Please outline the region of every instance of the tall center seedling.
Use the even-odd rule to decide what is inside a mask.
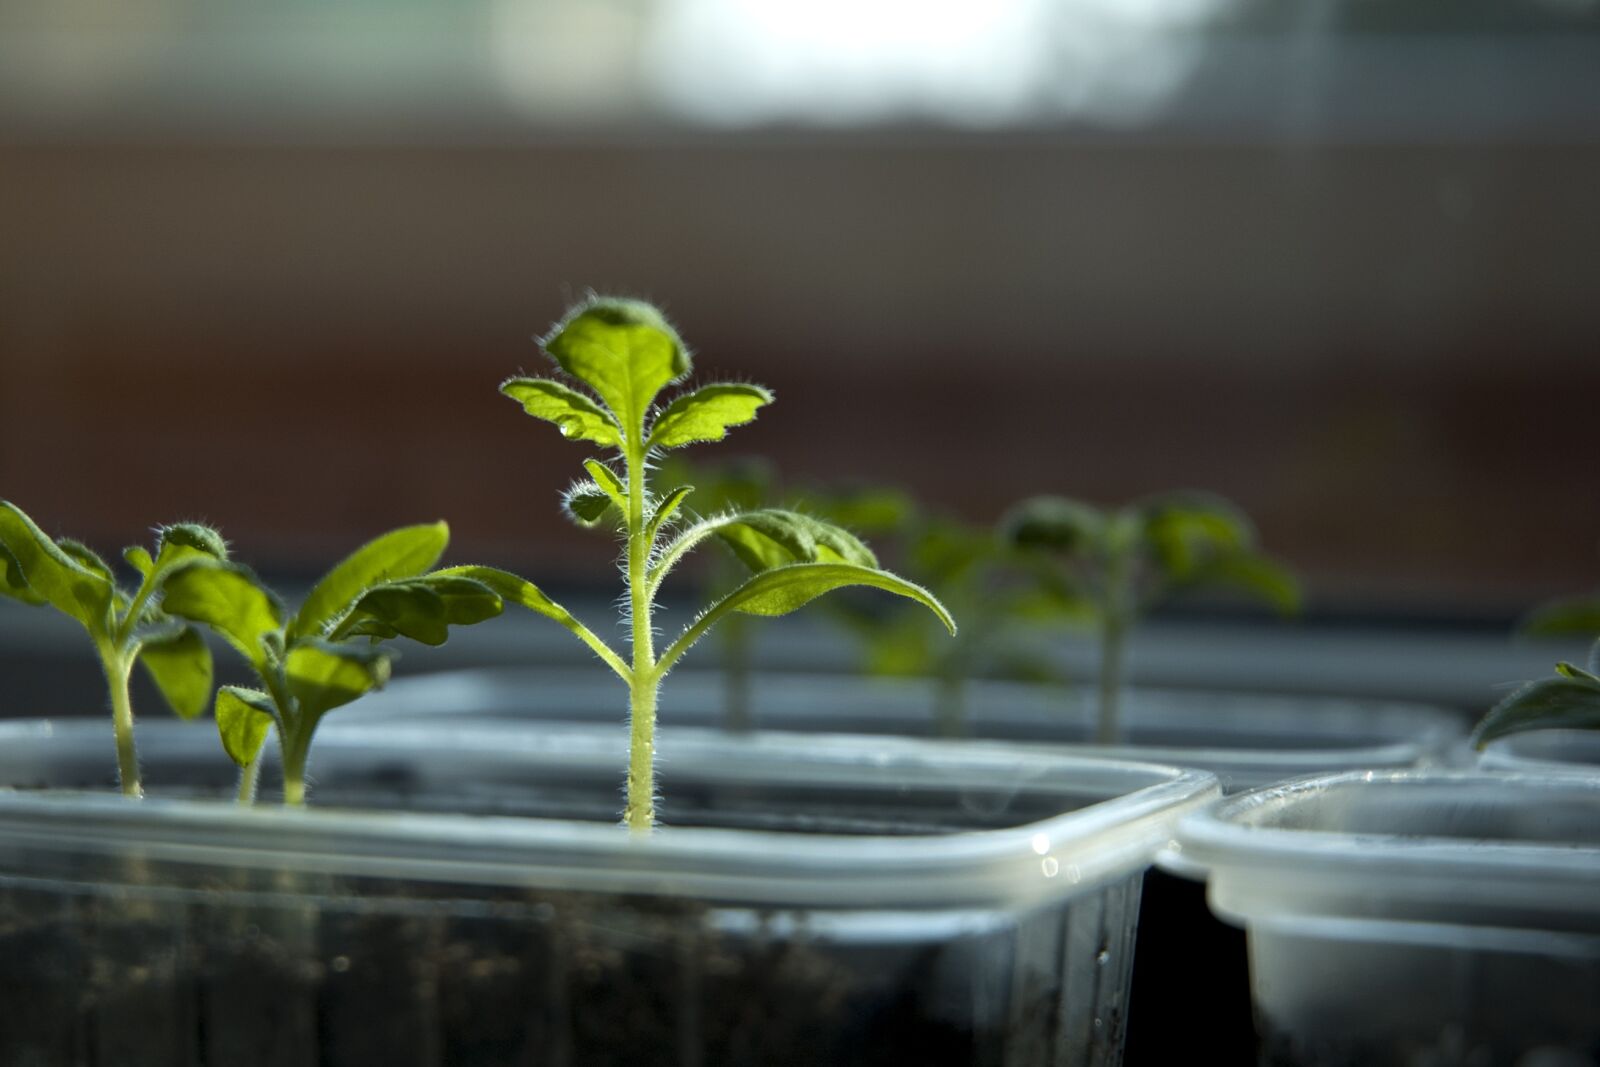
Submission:
[[[565,500],[567,514],[584,526],[610,520],[621,535],[632,656],[625,659],[565,610],[521,578],[487,568],[457,568],[452,572],[484,582],[504,597],[558,621],[585,642],[628,685],[631,729],[624,822],[638,832],[655,825],[654,736],[659,685],[667,672],[710,628],[733,613],[781,616],[838,587],[870,585],[924,603],[954,634],[956,626],[940,603],[926,590],[879,568],[872,552],[845,529],[797,512],[770,508],[719,513],[680,527],[673,521],[693,488],[682,484],[658,494],[651,486],[652,457],[665,450],[724,439],[728,428],[749,422],[774,397],[765,387],[742,383],[713,383],[682,392],[658,407],[660,393],[690,375],[691,355],[658,309],[639,301],[594,297],[574,308],[540,343],[561,370],[588,392],[549,378],[515,377],[500,388],[534,417],[556,424],[567,439],[591,442],[610,453],[611,464],[591,458],[583,463],[590,477],[573,486]],[[658,655],[654,644],[653,607],[658,590],[676,562],[711,537],[723,541],[753,573],[743,583],[707,607]]]

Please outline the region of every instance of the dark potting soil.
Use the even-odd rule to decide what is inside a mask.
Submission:
[[[1122,1040],[1121,979],[1128,947],[1115,941],[1123,911],[1138,904],[1138,880],[1092,893],[1070,906],[971,928],[830,935],[796,912],[765,913],[660,897],[472,890],[469,900],[438,887],[407,886],[405,898],[384,898],[381,887],[264,874],[254,883],[203,893],[64,892],[61,887],[0,886],[0,1063],[12,1067],[521,1067],[789,1065],[1062,1065],[1103,1061]],[[1089,1059],[1062,1049],[1096,1049]]]
[[[1256,1062],[1258,1047],[1251,1000],[1246,932],[1215,917],[1207,905],[1205,883],[1180,877],[1152,866],[1145,874],[1129,1002],[1130,1022],[1123,1067],[1159,1067],[1191,1061],[1197,1049],[1204,1051],[1206,1061],[1224,1065],[1244,1065]]]

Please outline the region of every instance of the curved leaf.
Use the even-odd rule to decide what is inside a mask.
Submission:
[[[283,625],[283,608],[275,596],[261,584],[252,571],[239,564],[197,557],[177,566],[165,576],[160,590],[162,611],[169,615],[206,625],[230,642],[258,672],[266,670],[268,659],[267,638],[277,633]]]
[[[669,667],[718,621],[733,612],[762,616],[778,616],[786,614],[833,590],[849,586],[869,586],[909,598],[928,607],[953,636],[956,632],[956,624],[939,600],[924,588],[883,570],[847,563],[791,563],[754,574],[736,589],[706,609],[663,654],[660,661],[663,668]]]
[[[210,697],[213,680],[213,662],[210,650],[200,633],[194,627],[184,627],[174,635],[162,640],[147,641],[142,646],[139,659],[172,711],[181,718],[191,719],[203,712]]]
[[[556,424],[564,437],[573,440],[586,440],[608,447],[621,447],[623,435],[612,416],[587,396],[561,383],[543,378],[516,377],[503,382],[499,391],[520,403],[528,415]]]
[[[436,572],[430,577],[443,576],[463,577],[482,583],[502,598],[504,602],[518,605],[557,622],[584,641],[604,662],[622,677],[627,678],[630,674],[627,664],[611,649],[566,609],[549,598],[534,584],[510,572],[487,566],[468,565],[448,568]]]
[[[1001,520],[999,526],[1001,537],[1016,548],[1069,554],[1097,551],[1106,533],[1110,521],[1104,511],[1086,503],[1058,496],[1035,496],[1013,506]]]
[[[1518,631],[1524,635],[1539,637],[1584,636],[1600,635],[1600,596],[1562,598],[1537,606],[1518,626]]]
[[[45,598],[30,587],[24,577],[19,564],[4,545],[0,543],[0,595],[4,595],[34,606],[46,603]]]
[[[732,383],[719,383],[706,386],[675,398],[654,421],[647,445],[657,448],[673,448],[696,442],[710,442],[724,439],[728,428],[748,423],[754,419],[759,408],[773,402],[773,394],[761,386]]]
[[[224,749],[235,764],[244,767],[258,759],[269,730],[276,723],[277,713],[268,694],[257,690],[224,685],[217,691],[215,703],[215,718]]]
[[[302,637],[325,634],[333,629],[359,597],[370,588],[383,582],[416,577],[435,565],[447,546],[449,535],[447,523],[441,522],[398,528],[369,541],[337,565],[315,585],[287,629],[290,645]]]
[[[1591,677],[1573,677],[1564,676],[1535,681],[1517,690],[1490,710],[1475,728],[1471,740],[1479,749],[1498,737],[1539,728],[1600,729],[1600,684]]]
[[[115,579],[110,567],[105,560],[86,545],[74,539],[62,537],[55,541],[61,551],[87,570],[97,575],[109,585],[115,586]]]
[[[848,563],[796,563],[755,574],[712,608],[764,616],[784,615],[835,589],[855,585],[875,587],[919,602],[935,614],[952,635],[956,632],[955,622],[937,599],[926,590],[887,571]]]
[[[695,490],[695,486],[681,485],[674,489],[665,497],[658,502],[650,513],[646,533],[647,540],[653,543],[664,526],[669,523],[684,501]]]
[[[1196,563],[1178,583],[1187,588],[1222,587],[1245,593],[1266,603],[1281,614],[1290,615],[1298,613],[1302,605],[1302,595],[1299,580],[1288,567],[1268,557],[1248,552],[1234,552]]]
[[[650,573],[649,584],[653,592],[678,560],[707,538],[717,536],[754,572],[799,562],[843,562],[865,567],[876,567],[877,560],[870,549],[846,530],[815,517],[786,509],[769,508],[712,516],[683,529],[661,552]]]
[[[403,636],[434,647],[446,643],[449,625],[471,625],[499,615],[503,610],[503,599],[483,583],[469,578],[434,574],[419,578],[385,584],[374,588],[363,595],[340,628],[341,635],[387,638]]]
[[[155,568],[155,563],[148,550],[139,545],[126,547],[122,552],[124,560],[128,563],[143,577],[148,577]]]
[[[288,650],[285,662],[285,675],[290,693],[296,702],[300,724],[316,720],[328,711],[353,701],[370,691],[380,687],[388,680],[391,662],[389,654],[374,646],[366,645],[337,644],[317,639],[310,639]]]
[[[102,574],[86,567],[40,530],[24,512],[8,502],[0,501],[0,543],[9,553],[8,571],[13,564],[35,596],[78,621],[92,633],[99,633],[108,628],[110,608],[115,594],[114,587]]]
[[[222,560],[228,559],[227,544],[218,531],[213,528],[199,523],[186,522],[166,525],[157,529],[156,562],[173,562],[191,555],[200,555]]]
[[[607,465],[590,457],[583,464],[597,487],[601,489],[620,510],[626,511],[628,504],[628,490],[621,478]]]
[[[642,430],[645,416],[659,391],[690,372],[690,356],[677,334],[658,309],[642,301],[595,297],[578,306],[540,342],[563,371],[589,386],[610,409],[625,435]]]
[[[1229,501],[1217,496],[1195,492],[1167,494],[1139,503],[1131,510],[1142,518],[1143,535],[1157,564],[1171,578],[1181,581],[1211,557],[1239,552],[1254,546],[1256,539],[1255,528],[1246,515]]]

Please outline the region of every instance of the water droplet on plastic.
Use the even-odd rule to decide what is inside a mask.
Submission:
[[[1041,863],[1041,869],[1045,877],[1055,877],[1059,873],[1060,867],[1059,862],[1053,857],[1045,857]]]
[[[347,972],[350,968],[351,962],[348,956],[340,955],[333,958],[330,962],[330,966],[333,971],[337,973],[342,973]]]
[[[1111,959],[1111,955],[1109,951],[1105,949],[1101,949],[1097,954],[1095,959],[1097,964],[1103,966],[1109,963]]]

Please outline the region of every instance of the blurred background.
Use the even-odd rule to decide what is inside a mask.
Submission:
[[[1505,626],[1533,601],[1600,583],[1600,290],[1600,4],[1593,0],[983,0],[334,0],[0,0],[0,489],[47,528],[113,552],[159,522],[198,517],[222,527],[241,557],[274,574],[310,577],[357,543],[395,524],[448,517],[455,559],[495,562],[611,596],[613,544],[563,523],[555,505],[585,454],[494,392],[502,377],[544,366],[532,338],[589,288],[660,301],[696,350],[700,377],[733,376],[770,384],[780,401],[723,451],[768,454],[791,479],[900,483],[931,507],[987,522],[1017,497],[1048,490],[1112,503],[1155,490],[1195,487],[1226,494],[1257,518],[1265,546],[1302,569],[1317,618]]]

